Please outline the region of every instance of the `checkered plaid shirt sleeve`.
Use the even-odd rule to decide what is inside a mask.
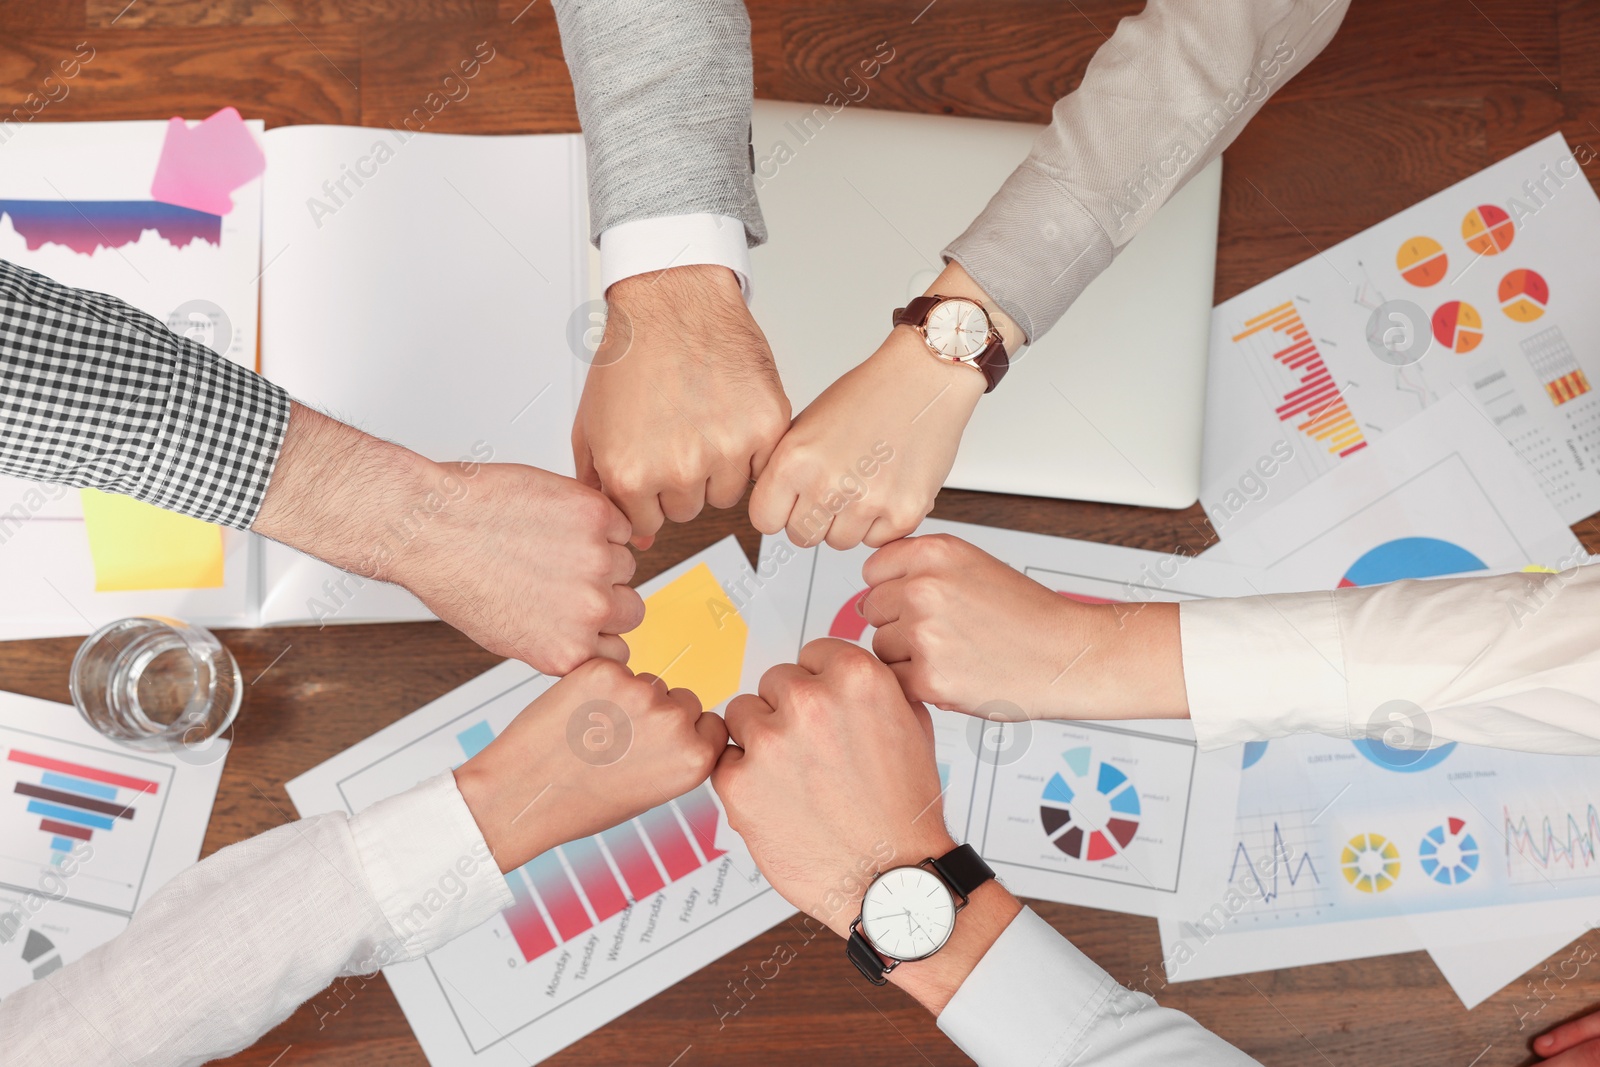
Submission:
[[[32,480],[117,492],[199,519],[241,529],[250,527],[263,499],[288,422],[290,399],[282,389],[193,341],[174,334],[153,317],[107,295],[70,288],[24,268],[0,260],[0,472]]]

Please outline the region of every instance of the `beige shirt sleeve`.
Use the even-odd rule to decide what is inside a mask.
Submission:
[[[1376,737],[1402,748],[1446,741],[1570,755],[1600,755],[1600,564],[1553,574],[1525,574],[1407,582],[1338,591],[1187,602],[1179,607],[1183,666],[1194,730],[1204,748],[1310,731],[1345,738]]]
[[[1052,124],[1040,134],[1030,153],[964,233],[945,249],[1022,328],[1031,343],[1044,334],[1174,193],[1223,151],[1272,93],[1302,69],[1333,36],[1349,3],[1345,0],[1151,0],[1140,15],[1123,19],[1090,61],[1079,87],[1055,105]]]

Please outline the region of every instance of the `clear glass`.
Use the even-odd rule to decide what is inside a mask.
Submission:
[[[75,706],[93,727],[106,736],[134,746],[167,750],[206,743],[230,727],[239,709],[243,690],[238,665],[228,649],[208,630],[173,619],[152,616],[123,619],[99,628],[83,642],[71,665],[70,688]]]

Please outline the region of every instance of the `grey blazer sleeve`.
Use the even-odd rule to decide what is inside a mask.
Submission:
[[[750,129],[753,83],[749,20],[741,0],[676,0],[671,4],[632,0],[555,0],[554,7],[586,141],[591,215],[591,240],[620,222],[684,214],[710,213],[739,219],[752,247],[767,237],[754,189]]]
[[[1055,104],[1052,123],[1040,134],[1030,153],[968,229],[944,250],[1035,340],[1057,322],[1083,290],[1183,184],[1223,151],[1271,94],[1306,65],[1335,33],[1350,0],[1151,0],[1140,15],[1126,18],[1090,61],[1079,88]]]

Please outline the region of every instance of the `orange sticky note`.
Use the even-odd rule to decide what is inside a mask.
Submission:
[[[224,557],[221,527],[161,509],[124,496],[86,488],[79,491],[95,574],[96,592],[145,590],[216,588],[224,585]]]
[[[641,627],[623,636],[630,649],[629,667],[636,673],[652,673],[662,677],[670,688],[690,688],[708,710],[736,694],[739,688],[749,629],[705,562],[701,563],[645,599],[646,615]]]

